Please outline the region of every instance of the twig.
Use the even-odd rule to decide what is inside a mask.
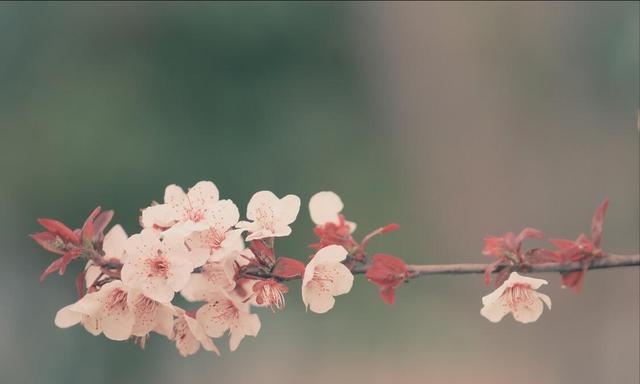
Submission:
[[[483,274],[487,264],[442,264],[440,265],[407,265],[412,277],[416,277],[424,275],[443,274]],[[588,269],[597,269],[621,267],[634,266],[640,266],[640,255],[608,255],[594,260]],[[565,272],[578,271],[582,269],[582,264],[578,262],[564,264],[558,263],[544,263],[532,265],[522,266],[521,269],[529,272]],[[355,268],[351,271],[355,274],[359,274],[366,273],[368,267],[364,266]],[[498,272],[502,269],[511,265],[499,265],[494,272]]]

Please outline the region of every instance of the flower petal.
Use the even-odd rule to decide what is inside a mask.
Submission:
[[[323,225],[329,222],[336,224],[340,222],[338,214],[341,212],[344,206],[342,201],[338,195],[331,191],[321,191],[312,196],[309,202],[309,210],[312,221],[317,225]]]

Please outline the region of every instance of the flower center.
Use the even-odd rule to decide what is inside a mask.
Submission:
[[[516,284],[505,291],[505,295],[507,295],[507,301],[509,305],[512,309],[522,306],[529,306],[533,304],[535,299],[534,292],[529,284]]]
[[[127,292],[121,289],[114,289],[109,295],[105,305],[108,310],[117,310],[121,311],[125,309],[127,305]]]
[[[161,250],[158,250],[158,253],[156,257],[147,261],[149,269],[149,276],[161,277],[166,278],[168,275],[170,267],[170,263],[168,261],[164,256]]]
[[[275,231],[274,218],[274,214],[272,209],[268,207],[264,206],[256,209],[256,220],[262,227],[271,231]]]

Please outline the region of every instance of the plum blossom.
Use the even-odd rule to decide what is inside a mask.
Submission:
[[[312,311],[318,313],[325,313],[333,307],[335,302],[334,296],[348,293],[353,285],[353,276],[350,270],[341,262],[346,259],[347,251],[344,247],[337,245],[330,245],[318,251],[310,262],[306,265],[302,283],[302,298],[306,307]]]
[[[94,335],[104,334],[107,338],[119,341],[128,339],[131,335],[136,319],[134,312],[130,308],[128,302],[128,293],[121,281],[116,280],[103,285],[99,291],[87,294],[75,303],[69,305],[59,310],[55,318],[55,324],[61,328],[67,328],[80,323],[84,326],[87,331]]]
[[[128,237],[122,226],[118,224],[113,226],[104,236],[103,245],[103,250],[104,254],[103,259],[108,262],[122,262],[125,254],[125,247]],[[88,288],[94,284],[101,276],[101,268],[94,264],[91,260],[86,264],[85,271],[85,279],[86,287]]]
[[[235,263],[233,257],[228,257],[220,261],[209,262],[202,266],[200,273],[192,273],[188,283],[180,292],[183,297],[189,301],[205,301],[212,295],[218,292],[228,292],[232,290],[236,287],[235,274]]]
[[[211,212],[213,205],[218,202],[219,194],[217,187],[210,181],[201,181],[191,187],[186,194],[182,188],[176,185],[170,185],[166,187],[164,197],[164,204],[159,204],[153,205],[143,210],[140,220],[141,224],[144,228],[151,228],[163,230],[169,229],[182,232],[186,235],[194,231],[199,231],[207,229],[208,225],[207,220]]]
[[[507,280],[499,287],[490,294],[483,297],[482,302],[484,306],[481,310],[482,316],[495,323],[499,322],[506,314],[511,312],[515,320],[524,323],[528,323],[536,321],[542,313],[545,303],[550,310],[551,308],[551,300],[549,296],[535,291],[547,282],[545,280],[522,276],[516,272],[512,272]]]
[[[189,280],[193,267],[186,256],[187,251],[182,243],[171,236],[161,239],[160,234],[150,229],[145,229],[139,234],[134,235],[129,238],[125,247],[127,256],[121,271],[121,279],[127,286],[139,287],[144,295],[159,302],[168,303],[173,299],[174,293],[184,288]]]
[[[250,200],[247,207],[247,218],[253,222],[244,221],[240,221],[236,227],[248,230],[250,234],[246,238],[247,241],[284,236],[288,236],[292,231],[289,225],[295,221],[300,207],[300,198],[294,195],[287,195],[280,199],[276,195],[269,191],[261,191],[254,194]]]
[[[228,329],[230,334],[229,343],[229,347],[231,351],[235,351],[245,336],[257,336],[261,326],[260,320],[256,314],[251,314],[249,303],[240,301],[224,293],[220,292],[212,295],[208,298],[209,302],[198,309],[196,313],[196,320],[203,326],[206,335],[215,338],[223,336]]]
[[[341,215],[340,213],[344,207],[344,205],[340,197],[335,193],[331,191],[321,191],[312,196],[309,202],[309,210],[312,221],[318,226],[323,226],[329,223],[337,225],[341,225]],[[357,227],[356,223],[346,221],[346,224],[349,229],[350,233],[353,233]]]
[[[153,331],[166,335],[170,332],[173,322],[174,307],[170,304],[162,303],[149,298],[144,295],[138,290],[129,290],[127,298],[129,309],[133,312],[135,320],[131,333],[134,336],[144,336]]]
[[[233,251],[241,251],[244,247],[244,243],[241,236],[243,230],[239,229],[231,229],[238,223],[239,217],[239,212],[237,206],[230,200],[221,200],[210,206],[206,219],[208,226],[205,230],[194,232],[186,237],[185,242],[188,247],[196,254],[201,255],[199,258],[203,265],[206,260],[220,260]]]
[[[202,346],[205,350],[214,352],[220,356],[220,352],[211,339],[205,334],[204,330],[198,321],[194,318],[194,314],[183,310],[179,308],[176,308],[177,317],[175,318],[170,339],[175,341],[177,349],[184,358],[196,353]]]

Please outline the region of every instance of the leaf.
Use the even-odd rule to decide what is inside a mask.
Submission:
[[[608,199],[605,199],[596,210],[592,219],[591,230],[591,240],[595,247],[599,248],[602,239],[603,231],[603,224],[605,215],[608,207],[609,201]]]
[[[96,217],[101,211],[101,206],[96,207],[85,221],[83,225],[81,233],[82,233],[82,239],[85,244],[89,244],[92,243],[94,232],[94,221]]]
[[[300,277],[304,274],[305,269],[305,265],[301,262],[297,260],[285,257],[279,257],[273,270],[272,271],[272,275],[279,278],[284,279],[291,279],[295,278]]]
[[[63,258],[61,257],[52,262],[45,270],[40,276],[39,281],[43,282],[48,275],[58,270],[59,270],[60,267],[62,263]]]
[[[85,294],[85,280],[86,270],[81,272],[76,276],[75,283],[76,288],[79,298],[82,298]]]
[[[63,241],[71,243],[77,246],[80,242],[78,236],[69,228],[63,223],[53,219],[41,218],[37,220],[39,224],[43,226],[45,229],[53,234],[58,235]]]

